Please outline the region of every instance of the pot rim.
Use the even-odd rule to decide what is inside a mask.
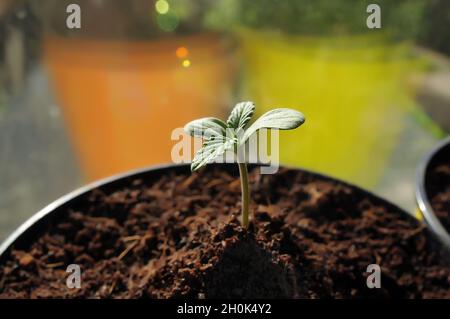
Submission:
[[[427,193],[426,192],[425,181],[427,169],[432,159],[438,154],[441,149],[450,143],[450,135],[442,140],[430,151],[423,157],[418,167],[416,175],[416,192],[415,190],[416,200],[417,204],[423,216],[426,223],[441,241],[450,250],[450,234],[446,230],[440,221],[435,214],[428,199]]]
[[[0,245],[0,260],[12,245],[31,227],[45,217],[53,212],[59,207],[66,204],[75,199],[91,191],[96,188],[104,186],[111,183],[141,174],[156,171],[161,171],[172,168],[177,168],[188,167],[191,163],[164,163],[162,164],[152,165],[131,170],[109,176],[84,185],[58,198],[32,215],[10,234]],[[414,216],[395,204],[359,186],[329,175],[317,172],[313,170],[287,165],[280,165],[280,168],[305,171],[319,177],[338,182],[347,186],[355,188],[377,199],[414,218]],[[250,166],[261,166],[265,164],[253,163],[249,163]],[[220,165],[234,165],[234,163],[225,163]]]

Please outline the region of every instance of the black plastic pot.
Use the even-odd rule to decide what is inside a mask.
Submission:
[[[450,153],[450,136],[442,141],[431,151],[424,157],[419,166],[416,178],[416,199],[418,207],[425,221],[431,230],[442,242],[450,251],[450,235],[436,216],[430,204],[426,187],[427,183],[428,172],[434,165],[437,162],[446,154]]]
[[[86,202],[85,200],[94,189],[99,189],[105,192],[109,193],[119,189],[129,184],[137,178],[148,181],[157,180],[160,176],[168,174],[169,171],[180,173],[190,174],[190,166],[186,164],[177,165],[169,164],[131,171],[124,174],[117,175],[101,180],[80,188],[58,199],[35,214],[24,223],[3,242],[0,247],[0,264],[9,256],[11,248],[20,249],[26,249],[44,230],[51,222],[56,222],[65,218],[71,208],[81,207]],[[371,193],[351,184],[326,176],[316,173],[307,171],[315,178],[325,180],[338,182],[348,186],[354,188],[363,195],[370,197],[376,202],[384,206],[403,213],[414,219],[411,215],[385,200]],[[238,172],[236,164],[216,164],[222,166],[223,169],[237,176]],[[431,244],[433,246],[428,249],[437,249],[441,250],[442,246],[434,237],[430,232]],[[213,166],[211,165],[206,168],[207,170]],[[255,167],[255,165],[251,165],[249,168]]]

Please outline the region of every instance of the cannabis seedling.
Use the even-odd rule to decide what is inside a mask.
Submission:
[[[298,128],[305,120],[303,114],[295,110],[284,108],[279,108],[269,111],[256,120],[251,126],[245,129],[254,112],[255,106],[253,102],[240,102],[234,107],[226,123],[219,119],[211,117],[203,118],[192,121],[185,125],[184,129],[189,135],[202,138],[204,142],[201,149],[196,154],[191,165],[191,171],[195,171],[211,162],[228,151],[233,151],[236,157],[239,168],[242,196],[242,223],[244,228],[247,228],[249,223],[249,189],[248,174],[245,155],[243,159],[241,151],[252,134],[263,128],[268,129],[288,130]]]

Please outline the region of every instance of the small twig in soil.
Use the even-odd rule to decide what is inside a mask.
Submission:
[[[48,268],[55,268],[63,266],[66,263],[62,262],[57,262],[55,263],[45,264],[45,267]]]
[[[111,295],[116,285],[117,281],[114,281],[111,286],[108,292],[109,295]]]
[[[133,235],[135,236],[130,236],[124,237],[121,239],[125,242],[127,242],[139,240],[141,239],[141,236],[137,235]]]
[[[123,259],[128,253],[129,252],[140,242],[138,241],[136,241],[132,243],[118,256],[118,257],[119,260]]]

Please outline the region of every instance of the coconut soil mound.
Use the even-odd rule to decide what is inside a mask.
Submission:
[[[430,168],[427,172],[426,177],[426,192],[433,210],[433,211],[439,219],[446,230],[450,233],[450,145],[443,150],[443,152],[437,159],[435,163],[432,163]]]
[[[98,190],[91,192],[81,204],[68,211],[63,219],[52,223],[28,248],[21,250],[13,249],[0,266],[0,297],[7,298],[289,298],[349,298],[372,297],[426,298],[450,298],[450,267],[437,250],[424,227],[397,208],[352,187],[301,171],[283,169],[274,175],[259,175],[259,169],[250,173],[253,219],[248,230],[242,229],[238,220],[240,211],[240,183],[236,173],[230,174],[215,166],[191,175],[172,172],[153,181],[136,179],[125,188],[109,192]],[[68,289],[66,285],[66,266],[74,263],[81,265],[81,289]],[[381,288],[369,289],[366,284],[368,264],[381,265]]]

